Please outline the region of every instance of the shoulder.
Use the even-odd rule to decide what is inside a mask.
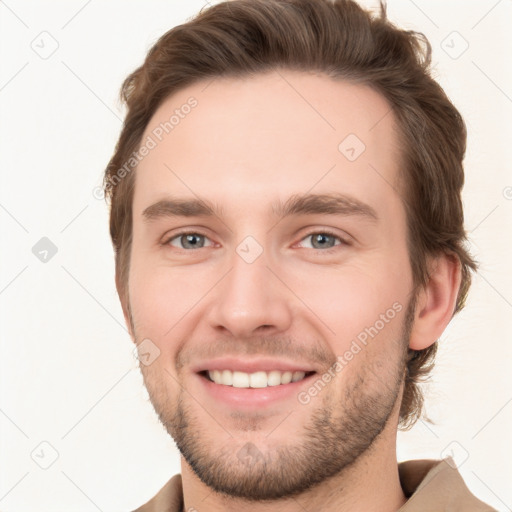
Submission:
[[[181,474],[176,474],[160,489],[156,495],[143,505],[132,512],[181,512],[183,507],[183,499]]]
[[[398,467],[401,485],[408,500],[400,510],[402,512],[417,512],[431,510],[443,510],[471,512],[497,512],[493,508],[476,498],[469,490],[457,469],[454,461],[449,457],[442,460],[413,460],[400,463]]]

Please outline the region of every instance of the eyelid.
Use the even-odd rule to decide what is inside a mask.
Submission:
[[[184,235],[189,235],[191,234],[203,236],[205,238],[209,239],[212,243],[213,246],[216,243],[211,240],[209,236],[200,229],[192,229],[188,228],[177,232],[170,235],[165,235],[160,243],[163,246],[169,246],[171,241]],[[192,252],[192,250],[183,249],[179,248],[174,248],[183,251]],[[210,247],[212,246],[207,246]]]
[[[300,243],[307,238],[318,234],[322,234],[330,236],[339,240],[342,243],[326,249],[319,249],[311,248],[311,250],[320,253],[328,253],[338,250],[335,248],[342,246],[347,246],[352,245],[352,243],[349,236],[343,236],[331,229],[325,228],[316,228],[305,232],[297,242]],[[168,236],[164,236],[161,245],[164,246],[169,246],[171,241],[184,235],[188,235],[193,234],[198,235],[210,240],[213,244],[207,247],[210,247],[217,245],[206,233],[200,229],[187,228],[172,234]],[[175,249],[187,252],[193,252],[206,247],[201,247],[198,249],[187,249],[175,248]]]
[[[335,251],[337,247],[343,246],[347,246],[352,245],[352,243],[349,236],[344,236],[330,229],[326,228],[320,228],[308,231],[300,238],[299,243],[305,239],[317,234],[322,234],[330,236],[339,240],[341,243],[332,247],[325,249],[321,249],[314,251],[321,253],[327,253]]]

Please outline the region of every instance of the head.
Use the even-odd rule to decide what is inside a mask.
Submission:
[[[225,482],[223,489],[244,497],[268,497],[305,488],[304,474],[293,472],[275,488],[252,467],[252,478],[237,486],[227,445],[215,451],[216,435],[233,447],[233,432],[240,445],[238,451],[276,471],[283,465],[302,468],[313,452],[324,470],[314,472],[320,480],[343,469],[322,457],[320,447],[330,442],[346,468],[371,448],[394,416],[402,428],[410,427],[421,413],[422,396],[418,383],[431,369],[438,339],[451,317],[463,307],[475,264],[466,250],[461,195],[466,132],[461,116],[429,73],[430,45],[421,35],[392,26],[382,6],[380,16],[373,16],[351,1],[297,0],[237,0],[212,6],[192,20],[169,31],[151,48],[144,63],[123,82],[122,98],[129,107],[118,144],[105,173],[105,191],[111,203],[110,231],[116,254],[116,285],[134,342],[149,338],[161,352],[153,364],[141,367],[150,396],[161,419],[193,469],[214,468],[200,477],[215,487],[214,473]],[[203,394],[197,371],[205,361],[222,355],[282,357],[290,356],[321,376],[331,373],[330,390],[298,405],[294,414],[302,434],[285,446],[278,433],[262,437],[258,429],[270,426],[274,409],[220,411],[214,420],[190,396]],[[168,198],[207,200],[202,211],[186,200],[172,206],[179,216],[169,216]],[[331,252],[320,255],[325,239],[333,243]],[[344,200],[336,203],[328,194],[339,194]],[[354,355],[348,363],[343,357],[349,350]]]

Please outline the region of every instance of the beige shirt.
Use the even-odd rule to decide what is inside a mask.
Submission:
[[[403,462],[398,465],[400,482],[405,495],[408,499],[407,503],[400,508],[400,512],[495,512],[497,511],[478,499],[469,491],[460,474],[454,467],[452,459],[448,458],[443,460],[415,460]],[[182,512],[184,508],[181,478],[181,474],[175,474],[153,498],[133,512]]]

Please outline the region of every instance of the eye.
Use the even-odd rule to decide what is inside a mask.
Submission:
[[[199,249],[204,247],[213,245],[214,244],[205,245],[205,240],[210,240],[204,235],[199,233],[193,232],[183,232],[174,235],[170,238],[163,242],[163,245],[170,245],[179,249],[189,250],[190,249]],[[177,243],[180,245],[175,245]]]
[[[321,252],[327,252],[329,253],[335,251],[335,246],[345,245],[349,245],[349,243],[338,235],[329,231],[325,231],[314,232],[309,234],[301,240],[301,242],[308,239],[311,239],[311,248],[316,249],[321,249]],[[335,244],[337,239],[341,243]]]
[[[169,237],[161,243],[165,246],[170,245],[182,250],[196,250],[206,247],[210,247],[214,245],[207,236],[197,232],[182,232]],[[326,230],[311,233],[301,239],[301,243],[307,239],[311,239],[311,247],[305,248],[318,249],[322,252],[327,253],[335,251],[337,246],[350,245],[349,243],[338,235]]]

